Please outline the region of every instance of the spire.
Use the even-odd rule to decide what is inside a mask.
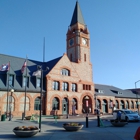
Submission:
[[[80,9],[80,7],[78,1],[76,1],[75,9],[74,10],[71,22],[70,26],[71,26],[77,23],[77,22],[82,24],[85,25],[84,19],[83,18],[82,13]]]

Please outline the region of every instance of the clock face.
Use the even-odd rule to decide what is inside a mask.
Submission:
[[[74,43],[74,39],[72,39],[74,38],[70,39],[69,43],[71,47]]]
[[[82,43],[83,45],[87,45],[87,39],[83,38],[82,39]]]

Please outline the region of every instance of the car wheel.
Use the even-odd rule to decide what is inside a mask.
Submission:
[[[128,123],[129,119],[127,116],[125,119]]]

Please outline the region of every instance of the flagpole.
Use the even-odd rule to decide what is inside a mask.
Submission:
[[[45,38],[44,36],[44,40],[43,49],[43,62],[45,62]]]
[[[27,88],[27,63],[28,65],[27,60],[28,59],[26,54],[26,79],[25,88],[25,92],[24,105],[24,113],[22,117],[22,119],[23,121],[26,115],[26,100]]]
[[[6,117],[7,119],[8,109],[8,103],[9,99],[8,101],[9,91],[9,77],[10,69],[11,65],[10,67],[10,60],[9,62],[9,68],[7,80],[7,86],[8,84],[7,91],[7,99],[6,112]]]

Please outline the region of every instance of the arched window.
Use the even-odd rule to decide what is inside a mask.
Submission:
[[[135,102],[131,101],[131,109],[134,109],[134,103]]]
[[[138,103],[139,102],[135,101],[135,108],[138,108]]]
[[[35,99],[34,106],[34,110],[40,110],[39,105],[40,107],[40,97],[38,97]]]
[[[119,104],[117,100],[116,101],[115,103],[116,109],[119,109]]]
[[[126,109],[129,109],[129,104],[127,100],[126,103]]]
[[[53,90],[59,90],[59,86],[60,88],[59,83],[58,81],[53,81],[53,86],[52,84],[53,88],[52,86]]]
[[[73,98],[72,101],[72,105],[76,106],[75,107],[76,110],[78,108],[77,104],[78,106],[77,99]]]
[[[68,83],[67,82],[63,82],[62,85],[62,90],[64,91],[68,91]]]
[[[120,102],[120,109],[124,109],[124,101],[122,99]]]
[[[101,103],[99,99],[98,99],[94,102],[96,102],[96,109],[99,108],[97,109],[101,109]]]
[[[59,102],[58,98],[54,98],[52,102],[52,110],[59,110]]]
[[[15,101],[14,97],[10,95],[9,97],[8,95],[9,102],[8,107],[8,111],[14,111],[15,109]]]
[[[61,75],[70,76],[70,71],[67,69],[62,69],[61,71]]]

